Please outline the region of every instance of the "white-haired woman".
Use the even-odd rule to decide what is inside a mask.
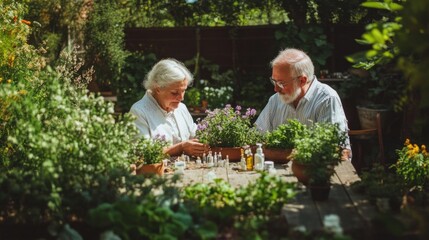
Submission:
[[[130,112],[136,117],[135,123],[140,132],[140,136],[151,138],[164,137],[170,144],[165,151],[171,156],[177,156],[183,153],[194,156],[199,156],[209,150],[209,146],[201,143],[194,138],[196,130],[196,125],[193,121],[192,117],[187,108],[181,101],[184,99],[184,95],[187,88],[193,81],[192,75],[183,63],[171,58],[162,60],[155,64],[147,75],[143,82],[146,92],[142,99],[132,105]]]

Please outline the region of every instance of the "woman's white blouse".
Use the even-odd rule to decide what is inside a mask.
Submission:
[[[163,110],[152,95],[147,91],[143,98],[132,105],[130,112],[136,117],[135,123],[140,132],[139,136],[143,136],[146,138],[155,138],[164,136],[167,142],[174,144],[194,138],[197,127],[192,118],[186,106],[182,103],[179,104],[178,108],[170,112]]]

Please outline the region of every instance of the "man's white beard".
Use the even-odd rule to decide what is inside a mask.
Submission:
[[[281,99],[285,104],[289,104],[296,100],[301,93],[302,91],[302,89],[295,85],[298,85],[296,84],[293,85],[294,89],[294,90],[291,95],[285,94],[280,94]]]

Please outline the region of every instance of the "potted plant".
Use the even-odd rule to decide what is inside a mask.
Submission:
[[[338,91],[341,98],[355,105],[361,129],[376,128],[375,123],[375,118],[377,113],[380,113],[382,126],[386,126],[386,119],[389,119],[390,115],[395,109],[397,110],[403,102],[406,89],[406,83],[404,77],[399,73],[393,70],[393,66],[386,65],[384,66],[376,66],[369,70],[359,69],[350,69],[351,76],[348,79],[340,83]]]
[[[262,134],[251,124],[251,120],[256,114],[256,110],[248,108],[244,114],[242,114],[240,106],[236,106],[235,109],[228,104],[222,109],[214,109],[213,111],[207,110],[207,116],[201,120],[197,120],[198,124],[196,135],[200,142],[210,145],[212,151],[217,152],[221,152],[223,157],[224,156],[228,155],[231,161],[236,161],[240,160],[240,147],[247,145],[254,145],[258,142],[262,142]]]
[[[345,144],[346,134],[339,129],[338,124],[326,123],[316,123],[309,127],[308,126],[308,131],[295,141],[295,146],[290,156],[293,162],[292,167],[293,174],[297,176],[298,180],[309,186],[313,199],[318,200],[326,200],[329,195],[330,183],[330,178],[334,173],[334,169],[341,161],[342,149]],[[318,189],[322,189],[324,195],[319,198],[315,194]],[[300,169],[304,172],[299,172]]]
[[[136,174],[152,174],[163,175],[164,171],[164,165],[162,160],[169,158],[169,155],[164,152],[164,147],[168,145],[164,138],[158,137],[154,139],[150,139],[142,138],[132,147],[131,152],[131,156],[133,156],[136,167]]]
[[[306,127],[298,121],[294,119],[290,119],[286,124],[279,125],[276,129],[271,132],[269,132],[265,135],[264,148],[265,159],[271,160],[275,162],[282,163],[286,163],[290,160],[288,158],[293,148],[295,139],[303,135],[306,130]]]

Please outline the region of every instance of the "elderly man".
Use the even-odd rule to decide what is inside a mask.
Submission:
[[[301,50],[295,49],[285,49],[279,53],[277,57],[271,62],[272,70],[272,75],[270,80],[274,86],[275,95],[271,96],[267,104],[259,116],[255,123],[258,129],[263,132],[275,130],[279,125],[284,123],[289,119],[296,119],[302,123],[308,125],[314,122],[323,122],[338,123],[341,130],[348,132],[347,120],[342,105],[341,101],[336,91],[329,86],[318,81],[314,73],[314,66],[309,56]],[[343,151],[343,159],[351,159],[351,151],[349,138],[346,140],[347,145],[345,151]]]

